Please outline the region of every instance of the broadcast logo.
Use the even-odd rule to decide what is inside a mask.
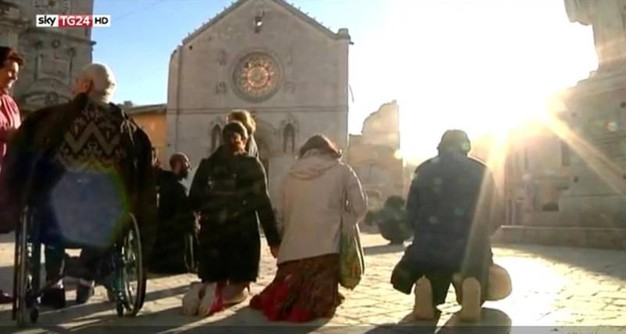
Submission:
[[[43,15],[36,15],[36,27],[57,28],[71,28],[104,27],[111,27],[111,19],[110,15],[67,15],[45,14]]]

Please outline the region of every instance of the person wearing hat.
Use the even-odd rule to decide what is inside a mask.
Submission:
[[[194,267],[194,263],[186,263],[185,258],[191,258],[187,251],[185,240],[194,234],[195,217],[190,208],[187,196],[187,187],[181,182],[188,178],[191,167],[189,158],[183,153],[175,153],[169,158],[170,171],[160,170],[157,182],[159,199],[158,212],[158,221],[156,245],[158,245],[153,252],[149,267],[153,273],[174,274],[186,273]]]
[[[485,300],[489,268],[493,264],[490,236],[501,223],[498,198],[493,176],[484,163],[467,156],[471,148],[471,143],[466,133],[460,130],[448,130],[443,135],[438,148],[438,155],[426,161],[416,168],[408,195],[406,207],[408,224],[413,228],[414,236],[412,243],[406,250],[402,258],[393,271],[390,281],[396,290],[409,294],[415,284],[415,304],[413,310],[413,316],[418,319],[435,319],[439,311],[436,307],[444,302],[454,275],[459,273],[462,280],[459,293],[461,306],[460,317],[462,321],[479,321],[482,304]]]
[[[202,297],[195,313],[205,317],[222,310],[227,306],[242,302],[248,297],[244,290],[258,278],[260,260],[261,242],[258,225],[260,222],[272,255],[276,258],[281,240],[267,187],[265,171],[258,158],[250,156],[246,150],[249,135],[245,126],[241,122],[235,121],[227,124],[222,131],[222,146],[208,158],[201,161],[192,183],[189,197],[192,209],[200,218],[198,277],[202,280],[201,293]]]
[[[9,141],[11,140],[21,123],[21,118],[18,106],[10,95],[10,91],[14,83],[17,81],[20,69],[24,64],[24,60],[14,49],[4,46],[0,46],[0,171],[2,167],[4,158],[6,154]],[[0,304],[12,303],[12,299],[10,295],[0,289]]]

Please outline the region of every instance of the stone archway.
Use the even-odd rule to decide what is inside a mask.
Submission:
[[[273,138],[275,131],[273,127],[269,124],[257,118],[256,120],[257,124],[257,128],[254,135],[257,145],[259,153],[259,157],[265,169],[267,174],[269,175],[271,166],[271,161],[274,154],[274,142]]]
[[[255,139],[257,147],[259,154],[259,159],[261,162],[265,170],[267,176],[268,174],[269,176],[271,154],[269,149],[265,141],[261,138],[255,135]]]

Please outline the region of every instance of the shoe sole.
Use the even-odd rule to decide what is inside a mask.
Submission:
[[[198,315],[204,317],[211,315],[211,309],[213,305],[216,300],[216,284],[210,284],[204,288],[204,295],[200,301],[198,308]]]
[[[433,304],[432,286],[429,280],[425,278],[420,278],[416,283],[415,292],[415,302],[413,314],[414,318],[418,320],[430,320],[434,319],[435,315],[435,309],[432,304]]]
[[[241,293],[233,298],[228,300],[224,300],[224,305],[231,306],[242,303],[243,302],[248,299],[248,294],[244,291],[241,292]]]
[[[199,310],[200,300],[199,296],[201,291],[202,291],[203,287],[202,285],[192,285],[190,291],[183,297],[182,304],[182,311],[184,315],[193,316],[197,315]]]
[[[462,307],[459,316],[460,320],[466,322],[475,322],[480,321],[481,315],[481,287],[478,281],[474,278],[470,278],[463,281],[462,286],[462,301],[461,305]]]

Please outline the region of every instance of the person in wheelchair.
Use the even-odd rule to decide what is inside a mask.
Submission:
[[[76,303],[86,303],[94,291],[94,280],[104,280],[112,270],[111,265],[105,265],[117,236],[132,213],[136,218],[141,232],[142,252],[148,256],[154,239],[156,218],[156,190],[151,159],[151,144],[147,135],[117,106],[110,102],[115,86],[114,75],[106,65],[94,63],[86,66],[79,75],[73,86],[74,97],[71,101],[39,110],[25,120],[9,150],[7,160],[1,177],[16,200],[11,214],[12,226],[19,227],[21,210],[26,206],[30,210],[36,231],[31,238],[37,238],[44,246],[46,282],[49,288],[43,291],[41,301],[43,305],[61,309],[67,303],[62,278],[67,275],[79,278],[76,297]],[[82,248],[79,258],[70,262],[64,248]]]

